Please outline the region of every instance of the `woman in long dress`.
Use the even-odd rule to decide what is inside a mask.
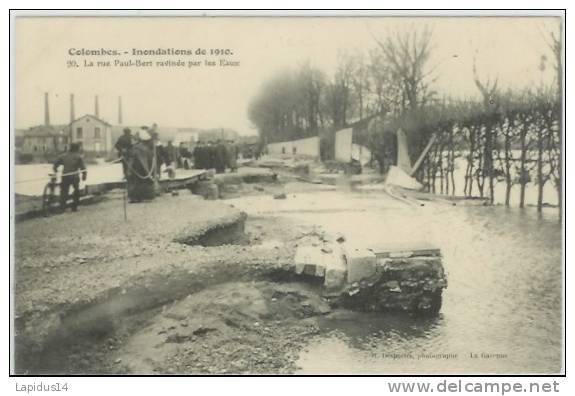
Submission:
[[[129,202],[137,202],[154,199],[155,195],[155,180],[157,169],[157,161],[155,153],[153,139],[147,131],[143,130],[139,132],[139,140],[132,147],[127,161],[128,165],[127,186]]]

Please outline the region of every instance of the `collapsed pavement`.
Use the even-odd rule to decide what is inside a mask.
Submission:
[[[267,217],[247,219],[245,213],[224,202],[204,200],[195,195],[164,196],[154,201],[128,206],[128,221],[124,222],[120,193],[112,193],[99,205],[83,207],[79,215],[67,214],[20,223],[16,231],[15,334],[16,369],[18,373],[164,373],[256,372],[269,373],[293,372],[297,353],[318,331],[317,318],[329,312],[332,306],[347,306],[363,310],[396,309],[390,306],[370,307],[359,302],[366,293],[354,290],[369,290],[371,269],[381,272],[380,258],[365,260],[349,251],[344,258],[355,265],[340,261],[339,249],[326,246],[326,242],[341,247],[344,235],[329,237],[317,227],[304,226],[286,218]],[[183,301],[200,301],[208,296],[210,302],[221,300],[220,306],[199,311],[193,307],[183,320],[153,332],[154,325],[164,326],[171,305],[187,306]],[[335,258],[318,279],[305,264],[302,271],[297,250],[306,245],[320,249],[322,256]],[[141,332],[145,339],[155,333],[160,349],[138,358],[130,345]],[[260,306],[256,314],[246,316],[243,305],[236,305],[234,298],[244,296],[249,306]],[[275,181],[270,185],[250,187],[252,193],[276,193]],[[414,277],[423,271],[420,264],[412,263],[410,272]],[[397,293],[397,287],[389,280],[386,287],[389,293]],[[202,323],[190,323],[190,316],[203,316]],[[239,365],[231,366],[225,362],[238,358]],[[161,355],[176,346],[179,353]],[[331,288],[330,279],[340,282],[338,288]],[[201,355],[209,350],[214,350],[213,356]],[[245,318],[238,323],[234,318],[239,316]],[[268,341],[258,342],[264,335]],[[399,285],[407,291],[408,284]]]
[[[427,313],[438,313],[441,307],[443,289],[447,288],[447,279],[442,265],[440,250],[430,245],[424,243],[400,245],[383,245],[367,247],[347,246],[343,234],[332,238],[324,238],[321,245],[315,244],[299,246],[294,257],[296,273],[316,277],[322,280],[324,285],[323,295],[330,298],[333,305],[366,311],[397,311]]]

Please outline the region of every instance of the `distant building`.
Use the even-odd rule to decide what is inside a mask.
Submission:
[[[199,138],[201,131],[195,128],[179,128],[174,138],[174,144],[178,145],[181,143],[190,144],[194,144],[199,141]]]
[[[16,147],[21,153],[30,154],[49,154],[62,152],[67,150],[69,142],[69,129],[68,125],[38,125],[25,130],[19,130],[16,135]]]
[[[268,154],[283,157],[300,157],[319,158],[320,154],[320,140],[318,136],[289,141],[270,143],[267,146]]]
[[[112,151],[114,142],[112,140],[112,126],[107,122],[93,115],[87,114],[71,122],[70,126],[71,132],[71,141],[75,143],[81,143],[84,152],[91,152],[99,154],[106,154]]]
[[[200,130],[198,140],[204,142],[208,141],[227,140],[232,140],[236,141],[238,139],[239,135],[237,131],[229,129],[211,129],[207,130]]]
[[[237,142],[241,144],[255,145],[260,143],[260,139],[259,135],[248,135],[244,136],[239,136]]]

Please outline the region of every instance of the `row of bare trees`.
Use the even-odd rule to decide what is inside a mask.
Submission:
[[[553,56],[552,61],[557,83],[555,88],[540,86],[537,90],[519,93],[501,90],[496,80],[481,79],[474,65],[473,78],[482,100],[474,102],[463,102],[440,99],[432,88],[436,73],[432,63],[432,31],[427,28],[416,28],[388,35],[384,40],[374,36],[375,46],[366,53],[341,53],[332,77],[307,63],[297,69],[280,73],[266,83],[250,104],[249,117],[258,130],[264,142],[284,141],[316,135],[332,137],[334,131],[377,114],[379,121],[370,123],[373,127],[359,143],[368,146],[381,171],[385,171],[394,159],[393,134],[400,127],[407,133],[411,152],[417,157],[433,135],[436,139],[424,164],[416,175],[431,191],[452,194],[456,193],[458,179],[455,175],[463,162],[465,170],[463,191],[465,195],[487,197],[493,202],[496,183],[505,183],[505,203],[509,206],[512,187],[518,183],[520,192],[519,206],[525,206],[526,185],[534,182],[538,187],[538,208],[544,205],[543,188],[550,180],[557,189],[561,206],[562,88],[561,43],[557,34],[549,33],[545,36]],[[547,58],[542,56],[542,72]]]
[[[561,102],[553,91],[540,90],[536,92],[526,91],[519,95],[510,92],[500,96],[491,92],[489,103],[461,103],[446,105],[434,112],[439,115],[439,119],[434,120],[436,141],[421,170],[419,176],[431,192],[439,192],[445,194],[457,194],[456,180],[464,180],[463,193],[467,196],[488,197],[493,203],[495,183],[505,183],[505,205],[510,206],[512,187],[519,184],[519,206],[524,208],[526,200],[526,188],[529,183],[537,184],[537,206],[540,210],[544,204],[544,186],[551,181],[556,189],[559,198],[561,194],[561,176],[560,172],[561,154],[560,146],[561,132],[559,121],[561,117]],[[453,176],[459,168],[464,171],[464,178]]]
[[[265,142],[281,141],[317,135],[320,130],[336,130],[346,126],[350,123],[376,113],[396,116],[407,110],[413,110],[425,105],[433,98],[434,93],[430,88],[432,71],[428,67],[431,51],[431,30],[424,28],[391,35],[384,40],[376,40],[377,45],[366,54],[350,52],[340,52],[338,63],[332,77],[328,78],[324,72],[307,63],[294,70],[289,70],[279,73],[263,85],[258,93],[251,101],[248,112],[249,117]]]

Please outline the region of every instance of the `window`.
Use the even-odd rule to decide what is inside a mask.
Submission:
[[[95,139],[99,139],[101,138],[100,127],[95,127],[94,132],[94,137]]]
[[[83,132],[82,127],[77,127],[76,130],[76,138],[79,139],[83,139]]]

